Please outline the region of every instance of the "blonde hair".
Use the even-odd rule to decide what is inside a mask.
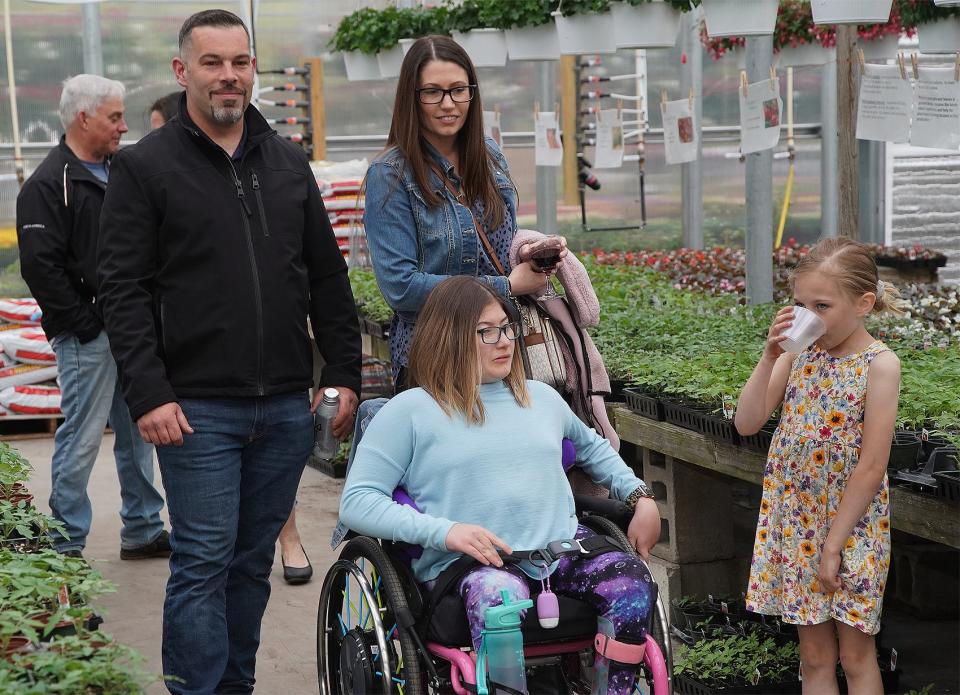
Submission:
[[[798,263],[790,279],[792,290],[796,277],[813,269],[831,275],[843,291],[856,298],[872,292],[877,298],[872,313],[882,313],[887,312],[903,316],[909,304],[903,299],[898,289],[890,283],[880,280],[878,270],[870,247],[845,237],[822,239]]]
[[[411,387],[419,386],[432,396],[446,415],[459,414],[470,424],[482,425],[485,419],[485,412],[479,393],[480,375],[477,326],[481,313],[491,303],[498,303],[510,318],[516,314],[509,302],[482,283],[468,276],[454,276],[438,284],[430,293],[417,321],[409,355],[408,376]],[[529,407],[529,397],[519,344],[513,354],[511,369],[504,381],[520,407]]]

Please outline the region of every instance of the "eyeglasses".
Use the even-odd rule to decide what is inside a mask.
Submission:
[[[418,88],[415,90],[418,96],[420,103],[427,104],[437,104],[442,103],[446,95],[449,95],[452,101],[458,103],[465,103],[471,101],[474,97],[477,89],[477,85],[467,85],[444,89],[431,87],[423,88]]]
[[[514,321],[501,326],[497,326],[485,327],[477,330],[477,334],[479,334],[483,343],[491,345],[497,344],[500,340],[501,336],[505,336],[510,341],[516,341],[520,336],[520,326],[519,322]]]

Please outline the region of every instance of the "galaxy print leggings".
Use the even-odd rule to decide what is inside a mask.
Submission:
[[[591,558],[564,556],[550,578],[550,585],[554,593],[583,601],[594,607],[598,615],[599,631],[612,634],[618,641],[643,644],[656,597],[654,584],[648,569],[639,557],[620,552],[611,552]],[[541,591],[539,582],[531,579],[515,566],[496,568],[484,566],[470,572],[459,582],[458,591],[465,606],[474,646],[478,650],[485,608],[502,604],[501,590],[506,589],[511,601],[527,599]],[[598,655],[596,661],[596,678],[602,678],[607,673],[606,694],[611,695],[628,695],[632,690],[636,667],[626,667],[606,660]],[[591,530],[579,525],[576,538],[581,539],[597,535]],[[593,692],[604,692],[602,684]]]

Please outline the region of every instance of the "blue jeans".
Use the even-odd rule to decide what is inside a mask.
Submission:
[[[83,550],[91,524],[92,511],[87,489],[88,481],[100,447],[104,429],[108,421],[115,434],[114,453],[121,489],[121,547],[129,549],[151,543],[162,531],[164,525],[159,515],[164,500],[153,485],[154,447],[144,442],[130,414],[117,382],[117,372],[105,332],[101,332],[94,340],[82,345],[72,334],[60,334],[53,339],[52,345],[56,355],[64,421],[56,431],[52,467],[52,483],[49,504],[54,517],[63,523],[69,539],[55,532],[52,539],[59,550]]]
[[[164,607],[162,655],[164,673],[182,680],[166,683],[171,694],[206,695],[213,693],[250,693],[253,689],[261,622],[271,591],[269,580],[277,538],[292,509],[299,481],[314,442],[313,417],[307,392],[268,397],[183,399],[178,402],[195,433],[184,435],[184,445],[157,448],[170,516],[172,553]]]

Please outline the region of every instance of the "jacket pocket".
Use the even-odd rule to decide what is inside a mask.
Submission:
[[[269,229],[267,219],[263,202],[261,189],[258,177],[255,171],[251,171],[252,188],[253,188],[262,231],[264,237],[270,237]]]
[[[408,188],[410,203],[413,210],[418,237],[422,239],[433,238],[445,238],[450,235],[452,228],[452,223],[449,203],[441,191],[439,204],[433,207],[429,207],[419,189],[415,186]]]

